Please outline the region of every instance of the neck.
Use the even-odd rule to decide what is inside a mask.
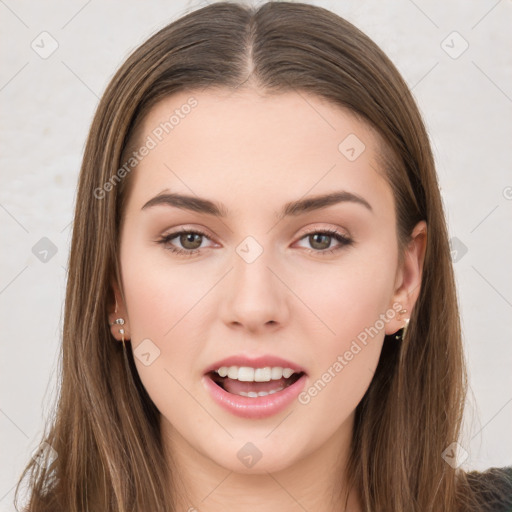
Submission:
[[[288,466],[275,470],[258,463],[251,469],[244,472],[235,471],[222,466],[192,446],[171,426],[167,420],[161,417],[161,429],[168,460],[172,469],[171,476],[175,510],[187,512],[224,512],[236,504],[236,509],[241,509],[245,512],[259,512],[263,509],[267,512],[297,512],[303,510],[323,512],[358,512],[362,510],[357,496],[345,487],[346,477],[345,468],[349,452],[353,423],[353,416],[326,442],[314,450],[300,455]]]

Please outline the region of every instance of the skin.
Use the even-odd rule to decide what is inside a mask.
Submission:
[[[160,413],[166,455],[175,462],[180,478],[175,484],[177,510],[225,511],[233,504],[247,512],[265,511],[343,510],[344,504],[332,499],[332,489],[343,487],[345,463],[352,433],[354,412],[369,385],[377,365],[385,334],[394,334],[410,315],[418,296],[426,241],[426,223],[417,224],[402,267],[398,267],[398,252],[393,195],[378,166],[379,136],[347,111],[310,94],[287,93],[277,96],[264,96],[259,90],[246,89],[233,92],[223,90],[193,93],[199,104],[141,161],[129,179],[133,180],[122,223],[120,257],[124,302],[117,282],[113,284],[120,311],[110,319],[120,316],[126,319],[125,332],[133,350],[148,337],[161,353],[148,367],[135,357],[139,376]],[[392,308],[396,302],[409,313],[391,318],[367,344],[308,404],[293,403],[288,409],[270,418],[251,420],[238,418],[216,405],[200,380],[207,366],[226,356],[243,353],[252,355],[273,354],[298,363],[308,371],[307,389],[347,351],[358,334]],[[277,214],[286,202],[345,189],[366,199],[373,211],[351,201],[280,220]],[[230,213],[225,219],[163,205],[142,209],[144,203],[166,190],[222,202]],[[170,96],[154,106],[139,128],[138,143],[142,143],[153,130],[193,94],[188,92]],[[250,265],[236,253],[237,246],[249,235],[255,238],[264,252]],[[366,148],[355,161],[349,161],[337,147],[350,134],[356,134]],[[165,245],[156,241],[182,226],[203,231],[207,236],[198,240],[176,237]],[[243,466],[236,454],[249,441],[263,454],[253,468]],[[336,239],[307,236],[331,228],[352,239],[354,244],[343,246]],[[171,253],[169,247],[192,250],[202,241],[199,252],[190,257]],[[359,498],[351,492],[347,510],[361,511]],[[321,252],[337,246],[341,249],[325,256]],[[118,326],[111,331],[119,340]]]

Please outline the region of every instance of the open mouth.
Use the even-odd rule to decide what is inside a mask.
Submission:
[[[301,372],[294,373],[288,377],[283,376],[263,382],[241,380],[227,376],[222,376],[216,371],[209,371],[206,375],[217,385],[227,392],[232,394],[237,395],[255,398],[260,396],[264,396],[277,393],[297,382],[305,373]]]

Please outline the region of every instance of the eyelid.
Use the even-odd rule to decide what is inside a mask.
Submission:
[[[320,226],[316,225],[308,229],[302,234],[301,238],[307,235],[319,232],[328,232],[335,233],[348,238],[352,239],[352,237],[348,231],[349,230],[341,230],[341,228],[330,226]]]
[[[182,233],[195,233],[203,236],[207,238],[212,242],[215,237],[210,232],[210,231],[203,227],[197,228],[191,225],[181,225],[175,228],[170,228],[163,233],[160,238],[172,236],[176,236]],[[341,231],[339,228],[330,226],[320,226],[316,225],[305,229],[299,237],[298,240],[299,240],[308,235],[320,232],[328,232],[338,234],[347,238],[352,239],[352,237],[347,230]]]
[[[180,225],[172,228],[167,229],[159,236],[162,238],[172,236],[176,236],[183,233],[195,233],[203,236],[213,241],[216,237],[212,235],[212,234],[207,228],[203,227],[195,227],[192,225]]]

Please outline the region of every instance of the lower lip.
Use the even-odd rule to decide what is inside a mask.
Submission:
[[[305,386],[306,380],[306,376],[304,373],[296,382],[280,391],[269,395],[251,398],[229,393],[215,383],[212,379],[205,375],[203,377],[203,383],[214,400],[216,402],[227,411],[235,415],[243,418],[258,419],[272,416],[286,409],[298,396]]]

